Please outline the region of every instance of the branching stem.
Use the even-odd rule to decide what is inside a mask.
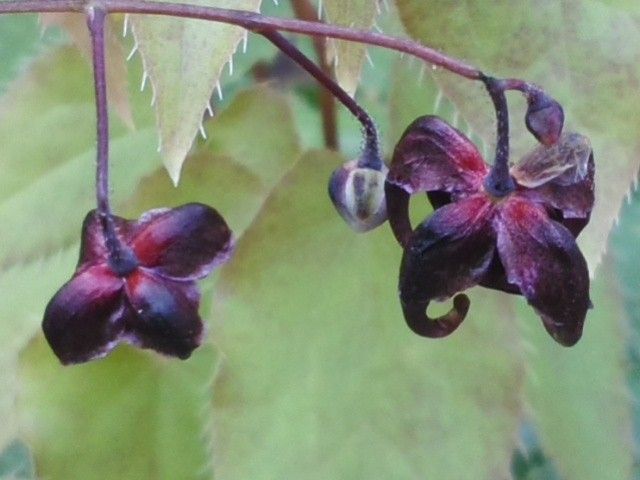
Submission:
[[[365,30],[359,30],[322,23],[265,16],[254,12],[176,3],[168,3],[140,0],[66,0],[11,0],[0,2],[0,13],[53,12],[84,12],[88,5],[101,9],[108,13],[120,13],[158,15],[208,20],[236,25],[257,33],[268,31],[292,32],[306,35],[340,39],[387,48],[415,56],[431,64],[445,69],[469,79],[479,80],[481,76],[480,70],[463,62],[412,41]]]
[[[484,82],[495,106],[498,119],[498,147],[496,153],[496,164],[489,188],[498,196],[502,196],[512,189],[511,181],[504,175],[505,165],[508,171],[509,131],[507,106],[504,94],[505,90],[518,90],[528,97],[537,87],[525,81],[516,79],[498,80],[487,76],[478,69],[457,59],[415,42],[374,32],[303,20],[271,17],[252,12],[178,3],[169,3],[140,0],[8,0],[0,3],[0,13],[51,12],[82,12],[89,8],[107,13],[121,13],[155,15],[199,19],[236,25],[266,37],[281,48],[288,48],[282,41],[283,37],[277,32],[291,32],[315,37],[332,38],[381,47],[412,55],[432,65],[442,68],[465,78]],[[317,75],[308,70],[319,81],[335,94],[351,110],[348,104]],[[305,57],[305,61],[309,62],[327,78],[329,77]],[[294,51],[290,49],[284,53],[290,54]],[[365,124],[365,132],[370,128]]]

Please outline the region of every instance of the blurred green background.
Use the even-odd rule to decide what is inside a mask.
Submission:
[[[544,2],[533,15],[528,2],[398,1],[377,13],[377,25],[388,33],[413,36],[499,75],[519,76],[541,83],[566,106],[568,127],[591,136],[596,154],[598,201],[591,224],[580,240],[595,276],[584,338],[574,349],[562,349],[550,339],[525,301],[477,288],[472,291],[472,309],[462,329],[449,339],[434,342],[414,337],[404,325],[395,292],[400,253],[386,225],[367,235],[354,235],[334,212],[325,190],[330,171],[359,153],[361,138],[358,124],[338,105],[339,154],[324,149],[319,89],[304,76],[284,63],[267,41],[250,36],[247,53],[234,56],[234,73],[221,76],[223,99],[213,98],[215,117],[205,120],[206,139],[198,137],[189,153],[178,189],[173,187],[161,162],[150,89],[140,92],[142,64],[137,54],[128,63],[128,101],[135,126],[132,130],[118,107],[112,113],[113,196],[118,214],[134,219],[147,209],[202,200],[223,213],[239,239],[234,259],[203,284],[202,314],[209,326],[209,339],[186,363],[123,346],[103,361],[61,368],[40,334],[41,315],[49,298],[74,271],[81,220],[93,204],[94,110],[90,65],[61,28],[42,29],[35,15],[0,16],[0,425],[0,478],[101,479],[418,479],[619,480],[640,478],[637,459],[640,382],[639,326],[640,194],[629,192],[636,179],[639,123],[630,112],[640,105],[638,12],[631,2]],[[407,124],[420,114],[437,113],[467,132],[489,158],[492,152],[493,112],[480,87],[391,52],[370,49],[371,64],[365,61],[357,97],[378,122],[387,156]],[[514,158],[535,144],[522,125],[524,101],[512,98]],[[263,13],[291,17],[289,5],[264,2]],[[416,221],[430,212],[418,199],[413,204]],[[297,45],[313,57],[311,41],[299,39]],[[122,40],[124,53],[134,45],[131,34]]]

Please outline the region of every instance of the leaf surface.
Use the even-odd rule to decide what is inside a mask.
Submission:
[[[214,390],[215,472],[222,479],[313,478],[424,478],[491,479],[507,477],[512,444],[520,412],[518,387],[521,365],[513,339],[515,325],[491,295],[482,302],[473,301],[468,322],[446,342],[432,342],[410,334],[401,316],[396,290],[400,252],[385,227],[365,236],[354,236],[337,216],[326,196],[326,181],[334,165],[342,160],[333,154],[318,152],[306,155],[282,181],[255,222],[242,238],[233,261],[222,270],[216,289],[213,335],[224,356]]]
[[[36,62],[24,75],[14,82],[0,101],[0,141],[3,145],[3,154],[0,160],[0,219],[7,228],[0,230],[0,265],[8,265],[39,257],[76,241],[84,215],[95,205],[94,179],[95,173],[95,111],[89,66],[71,49],[65,48]],[[151,172],[159,157],[155,149],[155,130],[141,122],[141,129],[132,132],[115,123],[112,132],[111,142],[112,182],[116,205],[129,195],[143,176]],[[140,98],[139,94],[134,100],[139,109]]]
[[[361,70],[365,61],[367,52],[366,46],[355,42],[338,41],[329,39],[327,43],[327,52],[328,60],[333,62],[337,81],[350,95],[354,95],[359,84]],[[359,29],[368,30],[372,28],[377,14],[376,0],[325,0],[323,4],[328,23]]]
[[[521,310],[524,337],[527,344],[527,360],[528,372],[525,392],[544,450],[557,466],[562,478],[568,480],[599,480],[605,478],[630,479],[634,458],[634,447],[632,438],[630,393],[627,386],[625,340],[628,336],[625,312],[619,295],[608,259],[600,268],[599,274],[592,286],[591,293],[594,309],[588,312],[583,339],[572,349],[563,348],[550,341],[538,318],[528,307]]]
[[[154,354],[121,347],[107,359],[70,368],[60,366],[41,335],[23,354],[20,372],[21,403],[19,408],[23,425],[23,434],[35,450],[39,476],[54,479],[82,478],[86,480],[112,478],[137,480],[142,479],[194,479],[210,477],[210,448],[206,439],[210,427],[209,414],[206,408],[210,394],[210,383],[217,361],[212,346],[203,346],[186,362],[169,361]]]
[[[242,28],[199,20],[190,20],[143,16],[132,16],[131,20],[138,48],[142,57],[145,70],[149,77],[153,91],[163,160],[171,179],[177,184],[183,162],[191,147],[223,68],[230,60],[244,34]],[[262,0],[200,0],[192,3],[201,5],[257,11]]]
[[[210,139],[191,155],[185,165],[180,187],[174,188],[163,171],[157,170],[140,185],[130,202],[132,212],[150,209],[162,205],[174,206],[194,201],[210,204],[224,215],[236,236],[240,236],[253,220],[271,191],[280,179],[291,167],[300,155],[299,140],[287,98],[269,88],[257,87],[240,93],[227,108],[206,125],[207,131],[212,133]]]
[[[106,52],[106,71],[109,101],[114,107],[121,120],[131,129],[135,128],[129,99],[127,67],[121,41],[116,33],[117,27],[113,17],[108,17],[105,30],[106,42],[105,46]],[[43,28],[57,26],[64,29],[88,62],[92,62],[92,48],[85,15],[73,13],[42,13],[40,17]]]

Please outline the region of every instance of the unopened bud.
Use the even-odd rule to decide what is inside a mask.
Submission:
[[[357,165],[359,161],[355,160],[345,164],[333,172],[329,182],[329,195],[336,209],[350,227],[357,232],[365,232],[373,229],[385,222],[387,217],[384,187],[387,170],[386,166],[382,165],[381,170]]]
[[[564,113],[562,107],[558,102],[541,90],[537,90],[528,96],[528,107],[525,120],[527,128],[536,138],[541,143],[546,146],[554,145],[559,139],[562,132],[564,120]]]

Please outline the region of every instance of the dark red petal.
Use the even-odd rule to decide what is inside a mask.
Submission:
[[[396,146],[387,180],[391,183],[401,187],[410,194],[431,191],[460,192],[473,192],[479,189],[487,172],[487,167],[476,147],[465,135],[438,117],[432,116],[423,116],[415,120],[406,130]]]
[[[217,265],[229,259],[233,246],[232,234],[224,219],[213,209],[203,204],[191,203],[174,209],[163,211],[152,211],[153,215],[150,221],[144,217],[140,220],[142,224],[132,236],[131,245],[141,264],[154,270],[162,275],[183,279],[192,279],[204,277]]]
[[[113,275],[106,266],[98,265],[87,269],[75,276],[60,289],[46,307],[43,323],[44,334],[54,352],[63,364],[80,363],[106,355],[115,347],[118,338],[124,327],[122,319],[124,306],[122,293],[123,287],[122,281]]]
[[[492,260],[485,274],[479,282],[479,286],[512,294],[521,294],[519,289],[515,284],[510,284],[507,280],[506,274],[498,253],[496,249]]]
[[[85,217],[82,228],[82,236],[78,268],[85,266],[94,265],[100,263],[106,263],[108,256],[104,240],[103,228],[96,210],[92,210]],[[131,222],[116,216],[113,216],[116,232],[124,243],[128,237],[131,226]]]
[[[185,359],[189,357],[194,349],[200,345],[203,332],[203,325],[198,313],[199,293],[194,282],[179,282],[156,276],[151,272],[140,268],[126,280],[127,296],[134,314],[127,318],[125,338],[132,343],[142,347],[153,349],[160,353]]]
[[[527,155],[510,171],[520,186],[525,187],[519,190],[518,195],[544,206],[553,216],[553,210],[559,210],[558,220],[576,234],[586,225],[594,204],[594,159],[589,140],[582,135],[570,133],[563,135],[558,143],[551,147],[540,146]]]
[[[512,197],[503,204],[500,213],[494,221],[498,236],[498,250],[510,283],[517,284],[522,293],[541,316],[545,327],[555,340],[566,346],[572,346],[580,339],[586,314],[591,304],[589,297],[589,278],[587,264],[570,231],[562,225],[550,219],[541,208],[517,197]]]
[[[437,319],[428,318],[425,311],[430,301],[446,299],[463,290],[477,284],[484,275],[492,260],[495,246],[495,234],[491,223],[494,207],[486,197],[479,195],[444,206],[436,211],[429,220],[422,223],[415,231],[404,252],[400,272],[399,291],[404,314],[409,327],[420,335],[430,337],[440,337],[452,333],[463,320],[469,307],[468,298],[459,294],[454,300],[454,310],[448,314]]]
[[[450,198],[449,194],[468,193],[480,190],[488,168],[474,144],[463,134],[438,117],[432,116],[423,116],[415,120],[407,129],[396,146],[387,178],[385,189],[388,218],[394,234],[401,245],[405,246],[412,231],[408,212],[409,196],[421,192],[429,192],[429,199],[438,201],[433,206],[437,208]]]

